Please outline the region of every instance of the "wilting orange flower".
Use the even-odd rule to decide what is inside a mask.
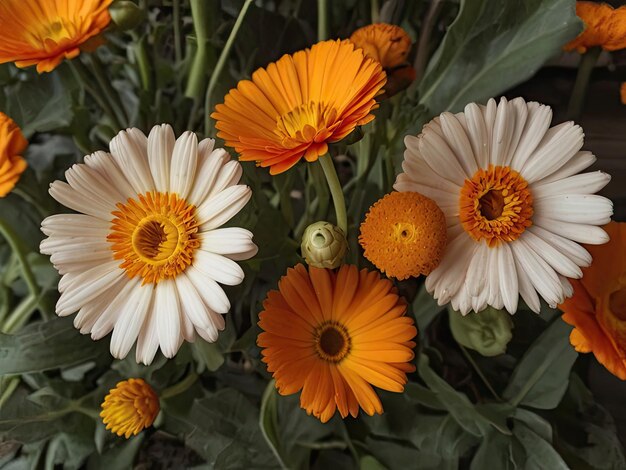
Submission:
[[[19,179],[20,175],[25,171],[27,164],[21,155],[26,148],[28,144],[20,129],[14,121],[0,111],[0,197],[4,197],[12,190]]]
[[[610,235],[610,241],[603,245],[586,245],[593,259],[592,264],[583,270],[583,278],[579,280],[570,280],[574,289],[574,295],[559,306],[564,313],[562,317],[565,321],[575,327],[570,336],[570,341],[577,351],[584,353],[593,352],[597,359],[612,373],[621,379],[626,381],[626,223],[611,222],[603,228]]]
[[[366,56],[380,62],[383,68],[388,69],[396,67],[405,63],[412,44],[410,36],[399,26],[383,23],[377,23],[360,28],[353,32],[349,40],[363,50]]]
[[[158,397],[150,385],[140,378],[131,378],[117,383],[115,388],[111,389],[101,406],[102,410],[100,414],[107,429],[119,436],[123,436],[128,439],[132,435],[136,435],[144,429],[152,425],[159,412],[160,408]]]
[[[328,152],[328,143],[340,141],[358,126],[370,122],[374,117],[371,111],[377,107],[375,97],[380,94],[386,80],[386,76],[379,63],[365,57],[360,49],[356,50],[352,42],[331,40],[318,43],[309,49],[284,56],[276,62],[254,72],[251,80],[243,80],[225,96],[224,104],[216,105],[216,111],[211,115],[217,122],[218,136],[239,153],[241,161],[256,161],[259,166],[270,167],[270,174],[281,173],[294,166],[303,156],[309,163]]]
[[[302,391],[300,402],[302,408],[325,423],[338,411],[344,419],[348,414],[356,417],[360,407],[369,415],[382,412],[382,405],[372,386],[395,392],[402,392],[407,381],[406,373],[414,371],[415,367],[409,363],[413,358],[414,339],[417,333],[413,320],[405,315],[406,304],[397,294],[391,281],[380,278],[379,274],[364,269],[359,272],[355,266],[344,265],[337,271],[310,267],[308,273],[303,265],[298,265],[280,279],[278,291],[270,291],[263,305],[259,325],[263,330],[257,341],[262,350],[263,359],[276,381],[276,386],[280,394],[287,395]]]
[[[439,265],[447,243],[447,228],[444,214],[434,201],[416,192],[394,192],[384,196],[370,208],[360,228],[359,242],[364,249],[364,256],[383,272],[400,280],[429,274]]]
[[[601,46],[604,50],[613,51],[626,48],[626,5],[615,9],[610,5],[603,3],[598,3],[587,1],[578,1],[576,4],[576,13],[584,23],[585,28],[579,36],[567,44],[564,48],[567,51],[576,49],[581,54],[586,52],[589,47]]]
[[[56,68],[64,58],[71,59],[79,55],[81,45],[100,33],[107,27],[111,19],[107,9],[113,0],[74,1],[70,0],[1,0],[0,5],[0,63],[13,62],[19,67],[25,67],[37,64],[38,73],[49,72]]]

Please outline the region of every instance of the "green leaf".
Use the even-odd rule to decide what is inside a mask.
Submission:
[[[512,459],[512,451],[513,439],[509,436],[504,435],[495,431],[491,431],[483,439],[470,464],[470,470],[482,470],[490,468],[501,470],[511,470],[519,468]]]
[[[528,79],[550,58],[560,53],[562,46],[581,31],[581,21],[575,16],[574,0],[526,0],[522,1],[462,0],[460,10],[430,62],[419,88],[420,102],[428,108],[432,116],[445,111],[456,112],[472,101],[483,102]]]
[[[28,325],[15,335],[0,334],[0,375],[29,373],[76,365],[95,360],[104,354],[108,354],[108,346],[105,341],[94,342],[87,336],[82,335],[73,326],[71,318],[58,318],[47,321],[35,323]]]
[[[87,462],[87,470],[105,470],[116,469],[133,468],[133,463],[137,455],[145,437],[145,433],[142,433],[130,439],[125,441],[106,450],[101,454],[93,453]]]
[[[274,453],[281,466],[285,467],[281,453],[281,447],[279,437],[278,415],[277,408],[277,402],[278,398],[274,380],[270,380],[262,397],[259,419],[259,425],[266,441]]]
[[[359,470],[387,470],[387,467],[381,464],[377,459],[370,455],[366,455],[361,458],[359,462]]]
[[[557,318],[537,339],[526,352],[516,367],[502,396],[516,406],[520,404],[541,409],[551,409],[557,406],[566,391],[569,381],[569,373],[578,355],[569,342],[569,337],[572,327],[561,320]]]
[[[193,354],[196,361],[205,366],[210,371],[216,371],[222,366],[225,361],[224,355],[221,349],[217,343],[210,343],[198,337],[192,345]]]
[[[525,449],[528,460],[525,468],[531,468],[557,470],[561,469],[566,470],[569,468],[558,453],[551,444],[538,435],[523,423],[517,422],[514,428],[514,434]]]

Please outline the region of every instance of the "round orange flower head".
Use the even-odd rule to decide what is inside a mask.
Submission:
[[[381,63],[382,67],[386,69],[391,69],[396,67],[405,63],[412,44],[410,36],[400,26],[383,23],[377,23],[362,27],[353,32],[350,37],[350,41],[363,50],[366,56]]]
[[[152,425],[158,414],[160,409],[158,397],[150,385],[140,378],[131,378],[117,384],[115,388],[111,389],[101,406],[102,410],[100,414],[107,429],[119,436],[123,436],[127,439],[132,435],[136,435],[144,429]]]
[[[576,2],[576,15],[584,22],[584,29],[582,33],[563,47],[567,51],[576,49],[579,53],[583,54],[591,47],[599,46],[608,51],[613,51],[626,48],[626,5],[614,10],[612,6],[605,3],[599,3],[588,1],[580,1]]]
[[[563,320],[575,327],[570,334],[570,341],[577,351],[584,353],[593,352],[599,362],[620,379],[626,380],[626,223],[611,222],[603,227],[610,237],[610,241],[603,245],[585,245],[590,254],[587,260],[591,264],[583,270],[582,280],[570,280],[574,290],[572,297],[564,301],[559,307],[563,312]]]
[[[0,5],[0,63],[14,62],[17,67],[36,65],[38,73],[49,72],[55,69],[64,58],[71,59],[79,55],[81,47],[90,47],[85,43],[99,34],[109,25],[111,19],[107,9],[113,0],[74,1],[70,0],[1,0]]]
[[[241,161],[256,161],[258,166],[270,167],[270,174],[276,174],[286,171],[303,157],[310,163],[328,152],[328,144],[342,140],[358,126],[363,125],[375,118],[371,111],[377,107],[376,98],[381,92],[386,80],[386,76],[379,63],[367,57],[349,41],[330,40],[318,43],[308,49],[284,56],[276,62],[254,72],[251,80],[243,80],[225,96],[224,104],[218,104],[212,116],[217,122],[218,136],[239,153]]]
[[[386,195],[372,206],[360,228],[359,241],[364,250],[364,256],[378,268],[388,276],[402,280],[422,274],[428,275],[439,265],[447,244],[446,222],[444,214],[434,201],[416,192],[393,192]]]
[[[402,392],[407,381],[406,373],[416,370],[410,362],[413,358],[414,339],[417,333],[413,320],[405,315],[406,303],[397,294],[390,280],[380,278],[380,274],[344,264],[337,271],[309,266],[309,272],[302,264],[289,269],[279,282],[279,291],[269,291],[258,325],[264,330],[258,337],[257,343],[262,349],[263,360],[276,381],[276,386],[280,394],[287,395],[302,391],[300,398],[301,408],[326,423],[338,410],[343,419],[349,414],[356,418],[361,407],[369,416],[383,411],[381,402],[372,386],[395,392]]]
[[[27,167],[26,161],[20,156],[26,148],[28,143],[17,124],[6,115],[0,112],[0,197],[4,197],[13,189],[20,177]]]

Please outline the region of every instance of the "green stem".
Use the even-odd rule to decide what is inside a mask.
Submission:
[[[210,10],[211,2],[204,0],[190,0],[190,3],[197,46],[192,63],[189,75],[185,96],[197,100],[201,100],[205,92],[207,77],[207,72],[209,68],[209,43],[211,32],[211,27],[210,20],[212,16]]]
[[[378,23],[380,18],[380,5],[378,0],[372,0],[370,1],[371,13],[371,22],[374,23]]]
[[[20,380],[20,377],[15,376],[10,378],[6,377],[0,378],[0,381],[5,382],[5,381],[9,383],[3,384],[3,388],[2,392],[0,396],[0,409],[2,409],[4,404],[6,403],[13,393],[19,384]]]
[[[26,324],[32,314],[36,309],[40,299],[32,294],[23,299],[20,303],[6,320],[0,329],[1,333],[9,334],[18,330],[25,324]]]
[[[189,387],[195,383],[199,376],[194,372],[189,373],[183,380],[172,386],[166,389],[160,394],[160,398],[164,400],[185,392]]]
[[[488,389],[495,399],[499,401],[502,401],[501,397],[497,393],[492,386],[477,364],[463,345],[459,344],[461,350],[467,360],[471,365],[484,384]]]
[[[224,68],[231,49],[248,10],[253,0],[245,0],[245,2],[241,9],[236,21],[224,47],[219,57],[215,68],[211,76],[205,97],[205,136],[209,135],[211,128],[211,124],[210,117],[212,104],[211,100],[212,94],[218,82]]]
[[[173,28],[174,32],[175,52],[175,59],[177,65],[182,61],[182,44],[180,28],[180,0],[173,0]]]
[[[593,70],[602,51],[601,47],[594,47],[589,49],[586,53],[581,56],[576,79],[574,87],[571,94],[567,113],[567,118],[573,120],[578,120],[582,114],[589,83]]]
[[[327,154],[319,158],[320,163],[324,172],[333,200],[337,221],[337,225],[344,233],[347,238],[348,232],[347,216],[343,189],[339,180],[330,154]]]
[[[416,75],[416,82],[420,81],[424,74],[430,52],[430,41],[436,20],[443,5],[443,0],[433,0],[430,4],[430,6],[423,23],[417,45],[417,50],[414,63],[414,67]]]
[[[111,105],[119,121],[126,127],[129,125],[129,120],[118,91],[113,87],[106,73],[105,68],[96,53],[93,53],[88,56],[90,60],[97,82],[103,92],[104,95]]]
[[[136,37],[133,37],[133,42],[132,49],[139,69],[139,73],[142,85],[142,90],[149,92],[153,89],[152,72],[146,42],[145,36],[140,38]]]
[[[26,253],[18,236],[13,230],[7,222],[0,218],[0,233],[6,240],[20,262],[23,277],[27,285],[32,296],[37,299],[40,295],[40,290],[27,259]]]
[[[328,0],[318,0],[318,28],[317,33],[318,37],[318,41],[323,41],[329,38],[328,20]]]
[[[34,207],[42,218],[46,218],[51,213],[43,207],[35,198],[18,186],[13,189],[12,192]]]

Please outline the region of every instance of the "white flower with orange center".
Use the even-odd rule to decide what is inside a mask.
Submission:
[[[397,178],[394,188],[399,191],[415,191],[433,199],[445,213],[449,242],[441,263],[426,279],[426,286],[442,306],[449,301],[455,309],[467,314],[470,310],[481,311],[489,305],[516,313],[519,294],[531,309],[538,312],[540,308],[539,295],[554,307],[574,292],[567,278],[581,278],[581,267],[589,266],[592,256],[578,243],[601,244],[608,242],[608,235],[598,226],[608,223],[612,214],[611,200],[593,194],[609,183],[610,175],[599,171],[578,175],[595,161],[594,154],[581,150],[584,134],[580,127],[569,121],[550,128],[552,113],[550,107],[518,98],[511,101],[502,98],[498,106],[492,98],[485,107],[471,103],[459,114],[444,113],[427,124],[419,136],[406,136],[403,172]]]
[[[164,356],[173,357],[184,340],[193,341],[196,334],[213,343],[225,325],[222,315],[230,310],[230,302],[219,284],[236,285],[242,282],[245,273],[235,261],[251,258],[258,252],[250,231],[237,227],[220,228],[242,209],[251,197],[250,187],[238,184],[242,173],[241,166],[222,149],[214,149],[214,139],[205,139],[199,143],[194,133],[186,132],[177,139],[170,125],[155,126],[147,137],[138,129],[123,130],[110,142],[111,153],[97,152],[85,158],[85,163],[75,165],[66,172],[67,183],[56,181],[51,185],[50,194],[58,201],[79,213],[54,215],[42,221],[42,231],[49,237],[41,243],[41,252],[50,255],[52,263],[62,276],[58,286],[61,295],[56,307],[57,314],[64,317],[78,311],[73,324],[84,334],[89,333],[95,341],[113,331],[110,348],[113,357],[124,358],[137,340],[136,361],[150,364],[160,346]]]

